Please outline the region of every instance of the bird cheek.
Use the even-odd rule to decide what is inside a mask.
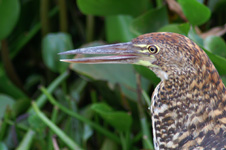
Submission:
[[[153,65],[152,64],[150,61],[140,60],[136,63],[136,64],[148,67]]]
[[[161,70],[159,70],[155,72],[158,77],[163,81],[163,80],[167,80],[168,79],[168,75],[165,71]]]

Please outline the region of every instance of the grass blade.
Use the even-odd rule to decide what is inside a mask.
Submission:
[[[60,138],[66,145],[72,149],[81,150],[82,150],[82,148],[70,138],[58,127],[47,118],[39,109],[36,103],[34,102],[32,102],[32,106],[34,110],[40,119]]]

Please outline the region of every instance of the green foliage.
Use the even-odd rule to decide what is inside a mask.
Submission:
[[[73,70],[90,78],[97,80],[101,80],[108,81],[108,85],[109,83],[110,87],[114,87],[117,84],[119,84],[123,93],[129,98],[135,100],[136,100],[136,93],[134,92],[136,89],[136,79],[132,65],[124,65],[110,64],[112,65],[106,64],[97,65],[89,64],[73,64],[71,68]],[[146,91],[148,88],[149,83],[147,80],[143,79],[142,82],[142,89],[143,87]],[[120,71],[120,75],[119,73]]]
[[[119,111],[115,111],[108,105],[103,103],[99,103],[97,104],[93,104],[91,108],[101,116],[105,121],[111,125],[117,130],[120,132],[126,131],[130,130],[132,122],[132,116],[127,113]]]
[[[42,45],[42,53],[43,59],[45,63],[48,67],[51,70],[55,72],[64,72],[68,66],[68,64],[63,63],[59,62],[59,59],[65,59],[69,57],[57,55],[59,54],[58,53],[65,51],[69,49],[72,49],[73,46],[72,41],[70,35],[63,33],[55,33],[57,34],[50,33],[43,38]]]
[[[115,15],[113,16],[107,16],[105,19],[106,36],[107,36],[106,38],[108,42],[113,42],[117,41],[126,42],[136,37],[131,33],[131,32],[129,27],[133,19],[133,17],[128,15]]]
[[[141,34],[152,32],[154,32],[158,30],[160,28],[168,24],[168,22],[167,9],[165,5],[164,7],[153,9],[150,10],[136,18],[134,20],[132,23],[132,30],[137,36]]]
[[[186,23],[182,24],[171,24],[164,26],[157,31],[162,32],[171,32],[178,33],[183,35],[187,35],[189,31],[190,27],[189,23]]]
[[[154,73],[144,66],[132,65],[112,65],[108,64],[100,65],[69,64],[58,61],[59,59],[71,57],[57,55],[61,52],[75,48],[102,45],[104,40],[107,43],[127,42],[140,35],[150,32],[173,32],[182,34],[190,38],[203,48],[216,67],[225,84],[226,82],[226,58],[225,27],[221,27],[226,23],[226,0],[207,1],[199,0],[178,0],[178,5],[181,9],[170,7],[165,0],[83,0],[71,1],[59,0],[57,4],[52,0],[48,1],[0,0],[0,50],[1,54],[0,71],[0,149],[7,150],[15,149],[20,150],[36,149],[40,150],[45,149],[49,150],[58,149],[85,149],[89,150],[96,149],[106,150],[111,149],[133,150],[142,149],[153,149],[151,119],[148,108],[151,104],[151,95],[155,86],[161,81]],[[185,18],[181,17],[182,12]],[[141,100],[137,98],[141,95]]]
[[[138,15],[143,12],[147,10],[149,8],[150,4],[148,0],[122,0],[124,1],[116,0],[100,0],[96,1],[90,0],[78,0],[77,3],[80,10],[85,14],[90,14],[99,16],[118,15],[122,14],[126,14],[134,16]]]
[[[0,3],[0,35],[0,40],[1,40],[7,37],[12,31],[15,26],[17,21],[19,17],[20,11],[20,5],[18,0],[1,0]]]
[[[179,0],[179,2],[182,8],[184,14],[187,18],[191,24],[196,25],[200,25],[206,22],[210,17],[211,13],[209,9],[209,8],[204,5],[200,3],[196,0]]]
[[[8,150],[7,146],[2,142],[0,142],[0,150]]]
[[[226,57],[226,44],[225,42],[221,37],[217,36],[211,36],[207,37],[204,41],[204,47],[208,50],[214,54],[224,57]]]
[[[146,67],[137,65],[134,65],[134,67],[136,70],[137,71],[144,77],[147,79],[148,79],[153,83],[156,85],[160,82],[160,80],[151,70]]]
[[[1,94],[0,95],[0,118],[3,118],[5,112],[7,107],[11,109],[12,109],[12,107],[15,101],[13,100],[15,99],[13,99],[7,95]]]

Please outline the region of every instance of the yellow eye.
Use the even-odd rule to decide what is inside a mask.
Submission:
[[[158,52],[158,47],[154,46],[155,45],[151,45],[147,47],[149,48],[148,49],[150,53],[155,54]]]

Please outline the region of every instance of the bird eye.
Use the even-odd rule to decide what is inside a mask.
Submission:
[[[152,46],[148,46],[148,49],[150,53],[155,54],[158,52],[158,48],[156,46],[150,45]]]

